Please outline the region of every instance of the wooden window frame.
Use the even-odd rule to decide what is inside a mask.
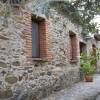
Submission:
[[[37,17],[36,15],[32,15],[32,20],[36,21],[38,23],[39,31],[38,29],[39,33],[39,39],[40,37],[39,42],[40,48],[39,53],[40,51],[40,56],[35,58],[33,56],[32,59],[34,61],[47,61],[47,60],[46,56],[48,55],[42,53],[46,53],[45,48],[47,46],[46,42],[48,42],[46,40],[47,36],[46,38],[47,31],[46,33],[46,27],[45,22],[46,24],[46,19],[39,16]],[[41,38],[43,40],[44,38],[45,41],[41,41]],[[42,36],[43,34],[44,36],[45,37]],[[42,56],[46,55],[45,56],[45,57]],[[45,32],[40,32],[43,31]],[[42,24],[43,22],[43,26]],[[43,28],[44,28],[44,29],[43,30]],[[33,52],[33,51],[32,50],[32,52]]]
[[[24,33],[25,38],[26,42],[26,47],[25,51],[26,53],[27,59],[31,64],[33,60],[34,61],[50,61],[52,58],[52,54],[49,50],[50,47],[49,32],[48,28],[50,24],[48,20],[46,19],[44,18],[46,17],[41,17],[34,14],[33,15],[31,11],[26,12],[28,11],[25,11],[24,13],[26,17],[24,17],[25,22],[25,26],[26,26],[23,33]],[[40,27],[39,26],[40,38],[40,57],[38,58],[32,58],[32,19],[37,20],[35,21],[39,21]]]
[[[39,22],[36,20],[32,19],[32,53],[32,58],[40,58],[40,40],[39,27]],[[34,30],[35,28],[35,31],[33,31]],[[34,28],[33,26],[34,24]],[[34,38],[34,36],[35,36],[35,37]]]

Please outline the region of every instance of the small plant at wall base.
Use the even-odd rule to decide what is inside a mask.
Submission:
[[[91,51],[89,55],[86,54],[86,52],[83,52],[81,55],[80,61],[81,67],[82,72],[83,71],[86,82],[92,82],[93,80],[93,76],[96,72],[96,63],[99,58],[99,54],[95,54],[92,50],[92,53]]]

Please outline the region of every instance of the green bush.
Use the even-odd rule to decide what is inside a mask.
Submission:
[[[84,66],[81,66],[82,69],[85,74],[94,74],[96,71],[96,67],[95,66],[91,66],[90,62],[86,62],[82,65]]]
[[[96,65],[97,61],[99,58],[99,54],[97,53],[96,55],[92,50],[92,53],[91,51],[89,55],[86,54],[86,52],[83,52],[81,55],[80,61],[81,67],[81,68],[85,74],[94,74],[96,71]]]

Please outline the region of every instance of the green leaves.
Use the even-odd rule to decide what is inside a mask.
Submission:
[[[81,67],[85,74],[94,74],[96,71],[96,64],[98,59],[100,59],[100,51],[98,51],[100,49],[97,49],[97,55],[96,53],[95,55],[94,51],[91,51],[89,55],[86,54],[86,52],[83,52],[81,55],[80,59],[80,63]]]
[[[96,70],[95,66],[90,66],[92,65],[88,62],[84,63],[84,64],[82,68],[85,74],[94,74]]]
[[[66,2],[64,1],[54,1],[56,0],[50,2],[53,2],[49,4],[52,5],[54,5],[55,8],[57,5],[57,3],[60,10],[63,10],[64,13],[68,15],[70,19],[76,23],[77,23],[83,27],[83,30],[84,28],[86,32],[87,30],[87,34],[91,32],[94,33],[99,31],[96,29],[96,25],[95,25],[92,23],[90,23],[91,21],[94,17],[96,15],[100,14],[100,0],[66,0]],[[5,5],[5,1],[8,1],[6,0],[2,0],[4,4],[4,6],[7,6],[4,8],[7,8],[7,9],[4,9],[5,15],[4,14],[5,18],[10,15],[11,11],[10,8],[11,4],[8,8],[8,5],[9,4]],[[43,5],[45,6],[43,7],[47,9],[46,13],[48,16],[48,7],[44,7],[47,5]],[[21,0],[15,0],[17,2]],[[0,5],[0,6],[3,5],[1,2]],[[50,1],[51,0],[48,0],[48,4]],[[2,6],[0,9],[1,11]],[[34,0],[37,1],[39,0]],[[45,0],[44,1],[45,3]],[[71,2],[68,2],[69,1]]]
[[[66,2],[55,2],[57,1],[53,2],[52,1],[52,6],[53,4],[55,8],[57,4],[58,5],[57,8],[58,6],[61,11],[62,9],[64,13],[65,10],[65,15],[66,13],[68,17],[69,15],[70,20],[71,20],[76,23],[77,23],[83,27],[83,31],[85,30],[87,34],[92,33],[97,33],[98,31],[97,27],[96,29],[96,25],[95,23],[91,23],[92,19],[93,21],[94,16],[100,14],[100,0],[72,0],[72,2],[67,2],[68,1],[66,0]]]
[[[81,17],[81,21],[79,21],[79,22],[87,32],[87,33],[92,32],[93,33],[98,32],[96,28],[96,24],[95,26],[94,23],[90,23],[91,21],[94,17],[96,15],[100,14],[100,0],[75,0],[77,1],[73,3],[75,4],[70,4],[75,7],[74,8],[78,11],[79,11],[79,16],[78,16],[80,20]]]

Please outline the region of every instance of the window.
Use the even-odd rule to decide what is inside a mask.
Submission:
[[[96,47],[93,43],[92,48],[94,52],[96,49]]]
[[[36,17],[34,14],[32,17],[32,56],[33,60],[40,60],[47,59],[48,53],[48,34],[47,27],[47,23],[45,19],[40,17]]]
[[[82,42],[80,42],[80,56],[82,52],[86,52],[86,44]]]
[[[33,20],[32,21],[32,57],[35,58],[40,58],[40,46],[39,41],[40,43],[39,34],[39,23],[37,21]]]
[[[27,12],[27,11],[24,13],[26,17],[24,19],[26,23],[25,22],[25,27],[24,31],[26,43],[26,51],[25,49],[27,56],[27,60],[30,62],[32,62],[32,60],[36,61],[40,60],[38,61],[49,61],[52,57],[52,55],[50,51],[49,50],[50,46],[48,33],[49,33],[48,29],[49,25],[49,21],[47,20],[43,17],[41,17],[31,13],[31,11]]]
[[[93,43],[92,48],[92,50],[95,56],[96,54],[96,47]]]
[[[69,33],[70,37],[70,41],[71,49],[70,47],[71,55],[71,60],[77,60],[77,41],[76,34],[70,31]]]

